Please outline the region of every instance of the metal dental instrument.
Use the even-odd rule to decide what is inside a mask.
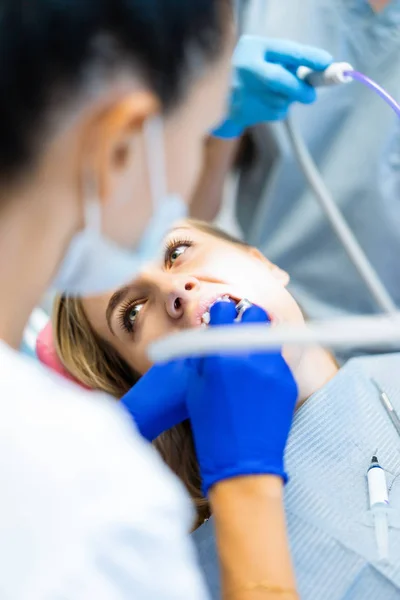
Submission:
[[[387,394],[382,389],[376,381],[375,379],[371,378],[371,381],[374,385],[378,391],[381,402],[400,438],[400,419],[391,402]]]
[[[241,321],[243,314],[246,310],[252,306],[251,302],[244,298],[236,305],[236,310],[238,314],[237,318],[234,320],[238,321]]]

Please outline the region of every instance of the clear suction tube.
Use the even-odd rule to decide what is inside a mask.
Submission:
[[[361,83],[377,93],[394,111],[399,118],[400,116],[400,104],[385,90],[378,84],[367,76],[355,70],[349,63],[343,62],[334,62],[323,71],[314,71],[308,67],[300,66],[297,70],[296,75],[313,87],[322,87],[340,84],[348,83],[353,80]]]
[[[385,90],[374,81],[365,75],[357,71],[353,70],[348,70],[344,72],[344,76],[360,82],[374,91],[390,106],[400,119],[400,104]]]

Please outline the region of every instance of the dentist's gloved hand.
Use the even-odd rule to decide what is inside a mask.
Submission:
[[[221,480],[239,476],[259,474],[275,474],[287,480],[284,465],[284,452],[291,425],[297,397],[297,386],[289,368],[279,351],[266,352],[243,355],[220,355],[191,360],[191,367],[194,371],[187,397],[187,405],[193,431],[197,455],[203,480],[203,491],[206,496],[211,487]],[[234,306],[229,303],[217,303],[210,311],[211,325],[230,324],[234,327],[241,327],[242,322],[269,322],[266,313],[258,307],[251,307],[243,315],[241,323],[232,323],[237,314]]]
[[[286,117],[290,106],[294,102],[309,104],[316,100],[316,90],[298,78],[295,74],[299,66],[306,66],[314,70],[325,70],[332,62],[332,56],[324,50],[299,44],[293,42],[246,35],[240,38],[233,56],[233,88],[231,92],[229,111],[226,121],[213,132],[215,137],[230,138],[237,137],[248,127],[262,122],[282,120]]]
[[[153,366],[121,400],[122,405],[127,409],[135,422],[142,436],[152,442],[160,434],[188,418],[186,402],[186,397],[190,379],[192,373],[184,360]]]

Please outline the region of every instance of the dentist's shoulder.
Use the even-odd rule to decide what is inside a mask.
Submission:
[[[0,378],[1,413],[0,424],[0,470],[2,497],[0,504],[0,559],[2,566],[1,598],[34,600],[55,597],[62,592],[65,598],[131,598],[134,589],[136,599],[184,600],[202,600],[208,597],[197,568],[188,536],[193,517],[189,501],[180,484],[159,459],[152,447],[140,436],[131,420],[108,395],[83,390],[44,369],[0,343],[0,372],[15,375]]]

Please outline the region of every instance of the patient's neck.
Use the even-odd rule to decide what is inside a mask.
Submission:
[[[297,366],[293,369],[293,373],[298,385],[299,391],[299,395],[297,409],[313,394],[319,390],[336,375],[339,369],[334,357],[321,347],[315,346],[307,349],[304,353]]]

